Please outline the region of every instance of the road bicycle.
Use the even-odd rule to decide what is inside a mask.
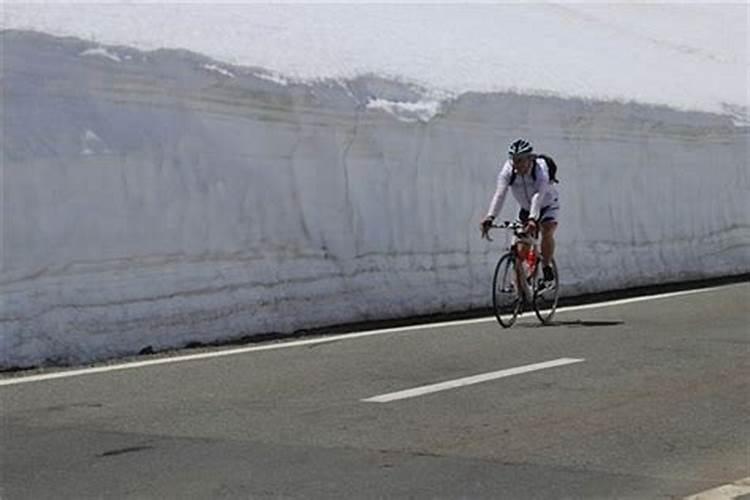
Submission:
[[[555,278],[548,282],[543,281],[542,276],[541,254],[539,246],[539,238],[532,237],[524,231],[524,225],[517,222],[506,221],[501,224],[491,226],[491,228],[513,231],[517,241],[512,242],[506,253],[501,256],[495,268],[493,280],[493,310],[500,325],[505,328],[511,327],[524,308],[533,307],[537,317],[545,325],[550,323],[556,311],[559,293],[559,278],[558,271],[554,258],[550,263]],[[516,242],[524,243],[528,251],[519,251]]]

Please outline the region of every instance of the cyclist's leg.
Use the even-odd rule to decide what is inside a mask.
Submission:
[[[551,207],[546,207],[542,210],[540,223],[541,227],[541,244],[542,262],[543,266],[549,266],[554,257],[555,245],[554,235],[558,225],[558,220],[559,206],[549,206]]]
[[[554,256],[555,244],[554,234],[557,228],[558,223],[554,220],[547,220],[541,223],[542,240],[541,245],[542,259],[542,263],[545,267],[549,265]]]
[[[512,241],[512,245],[515,251],[514,252],[516,261],[515,265],[517,281],[517,285],[522,289],[523,274],[522,273],[522,256],[525,256],[531,247],[529,244],[514,236]],[[517,223],[526,224],[530,213],[524,209],[520,209],[519,213],[515,221]]]

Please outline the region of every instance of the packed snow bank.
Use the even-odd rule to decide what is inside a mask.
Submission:
[[[374,77],[302,84],[277,78],[264,70],[231,66],[184,51],[143,51],[7,30],[3,35],[2,168],[2,267],[0,271],[0,367],[23,366],[47,361],[78,362],[133,353],[150,344],[155,349],[270,332],[286,332],[329,324],[488,307],[492,266],[504,243],[480,241],[477,224],[485,212],[507,141],[520,135],[528,137],[560,163],[562,219],[558,237],[558,259],[566,295],[750,271],[748,129],[733,125],[731,116],[625,104],[500,93],[466,93],[433,107],[434,95],[424,89]],[[511,218],[512,202],[503,211]]]

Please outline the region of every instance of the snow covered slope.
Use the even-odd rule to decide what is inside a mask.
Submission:
[[[458,5],[405,5],[339,4],[310,5],[159,2],[155,3],[86,3],[48,2],[37,4],[11,1],[4,6],[3,28],[28,29],[150,50],[164,48],[187,49],[227,63],[257,67],[292,78],[311,80],[326,78],[349,79],[368,74],[404,80],[430,89],[453,93],[513,91],[670,105],[682,109],[718,112],[740,108],[746,116],[748,101],[748,14],[750,7],[744,3],[598,4],[574,3],[565,4],[517,3]]]

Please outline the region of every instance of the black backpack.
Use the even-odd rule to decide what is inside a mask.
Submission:
[[[553,159],[546,155],[542,154],[538,154],[537,157],[543,159],[546,163],[548,167],[548,171],[550,183],[559,183],[559,181],[556,177],[557,171],[557,166]],[[509,185],[513,184],[516,178],[517,174],[514,169],[512,173],[510,180]],[[537,165],[535,163],[532,169],[532,178],[535,182],[536,178],[536,169]]]

